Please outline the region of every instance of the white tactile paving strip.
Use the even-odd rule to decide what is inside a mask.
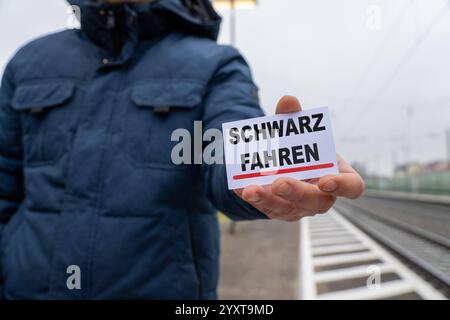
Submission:
[[[324,299],[335,300],[388,299],[413,294],[423,299],[446,299],[443,295],[429,284],[337,212],[333,208],[328,214],[302,219],[300,223],[300,269],[299,298],[307,300]],[[326,291],[318,290],[319,286],[327,288],[327,284],[345,282],[360,283],[355,287],[340,289]],[[394,275],[395,279],[384,281],[382,276],[388,274]],[[368,279],[361,286],[361,279]]]

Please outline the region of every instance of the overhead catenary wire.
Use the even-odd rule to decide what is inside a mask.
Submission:
[[[446,3],[439,11],[421,34],[417,36],[413,44],[409,48],[400,60],[400,62],[394,67],[392,71],[387,78],[375,92],[368,101],[365,106],[361,108],[353,123],[348,127],[352,127],[352,132],[357,132],[356,130],[358,126],[361,122],[361,118],[366,117],[370,113],[370,109],[379,98],[382,94],[391,84],[406,64],[411,58],[419,46],[424,43],[426,39],[434,29],[439,22],[448,14],[448,9],[450,5],[450,2],[447,1]]]
[[[417,1],[415,0],[409,0],[402,8],[399,14],[395,17],[393,22],[386,35],[380,43],[378,47],[374,52],[365,67],[359,78],[353,91],[351,92],[358,92],[362,85],[366,80],[369,75],[371,70],[381,55],[381,54],[385,49],[387,44],[392,38],[399,24],[404,18],[408,12],[409,8]]]

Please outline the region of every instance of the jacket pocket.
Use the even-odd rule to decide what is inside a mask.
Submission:
[[[18,86],[14,94],[12,101],[12,108],[21,113],[23,136],[24,159],[27,166],[36,166],[52,164],[60,159],[66,151],[72,117],[68,111],[73,109],[71,101],[75,93],[75,84],[68,82],[27,84]]]
[[[73,83],[49,83],[45,84],[32,84],[19,86],[16,90],[12,102],[13,108],[20,111],[28,111],[32,113],[40,113],[46,109],[60,105],[72,97],[74,92],[75,86]]]
[[[118,137],[121,147],[126,153],[133,164],[140,167],[155,166],[170,168],[176,168],[171,159],[171,151],[176,142],[171,141],[172,133],[178,129],[186,129],[193,133],[194,121],[201,118],[201,107],[205,85],[194,82],[169,83],[155,83],[135,86],[130,89],[130,103],[127,119],[126,130],[122,133],[122,137]]]
[[[141,85],[132,88],[131,93],[131,100],[138,106],[145,108],[152,108],[157,112],[169,112],[171,108],[190,109],[200,104],[201,104],[204,87],[199,83],[192,82],[194,83],[165,83]]]

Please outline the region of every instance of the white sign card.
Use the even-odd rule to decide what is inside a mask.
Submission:
[[[222,125],[224,141],[226,168],[229,189],[242,188],[251,185],[267,185],[279,178],[288,176],[300,180],[316,178],[329,174],[337,174],[338,170],[336,153],[328,108],[324,107],[297,112],[249,119],[226,123]]]

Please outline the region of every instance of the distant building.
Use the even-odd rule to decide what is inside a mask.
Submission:
[[[394,170],[394,174],[397,175],[406,175],[410,176],[411,175],[415,175],[425,171],[425,170],[424,166],[418,163],[404,163],[406,164],[401,164],[396,166]]]
[[[412,163],[401,164],[395,167],[395,172],[394,172],[396,176],[412,176],[417,175],[422,173],[441,172],[450,172],[450,162],[444,160],[441,161],[434,161],[426,164]]]
[[[450,162],[448,161],[434,161],[436,162],[427,163],[429,164],[425,165],[425,168],[427,172],[443,172],[450,171]]]

